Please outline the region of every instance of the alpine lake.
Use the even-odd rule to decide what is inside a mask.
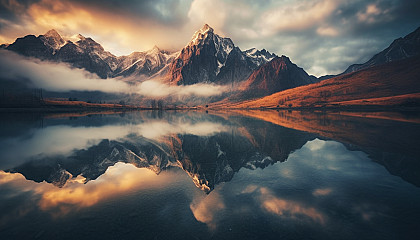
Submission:
[[[210,111],[140,111],[111,113],[0,113],[0,239],[253,239],[417,239],[420,234],[420,114],[407,112],[347,112],[267,110]]]

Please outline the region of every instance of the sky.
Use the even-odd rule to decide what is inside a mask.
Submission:
[[[134,51],[142,51],[150,49],[155,45],[161,48],[174,51],[179,50],[187,44],[194,33],[206,23],[213,27],[217,34],[230,38],[242,51],[254,47],[290,57],[293,62],[315,76],[341,73],[351,64],[365,62],[376,53],[387,47],[394,39],[405,36],[420,26],[420,1],[412,0],[263,0],[256,1],[250,0],[128,0],[124,1],[112,0],[0,0],[0,43],[11,43],[17,38],[29,34],[40,35],[51,29],[55,29],[64,36],[70,36],[79,33],[87,37],[91,37],[114,55],[127,55]]]

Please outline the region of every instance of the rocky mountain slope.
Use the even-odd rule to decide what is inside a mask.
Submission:
[[[368,61],[362,64],[354,64],[348,67],[343,74],[349,73],[368,68],[373,66],[377,66],[386,63],[396,61],[408,58],[415,56],[420,55],[420,27],[413,32],[402,38],[399,38],[393,41],[390,46],[375,55]]]
[[[70,156],[60,156],[40,157],[5,171],[15,173],[22,173],[26,179],[38,182],[46,181],[60,187],[64,186],[70,179],[79,176],[85,177],[85,182],[94,180],[106,172],[108,168],[119,162],[129,163],[139,168],[145,168],[149,169],[157,174],[175,167],[183,170],[189,175],[196,186],[207,193],[211,192],[218,183],[230,181],[241,168],[254,169],[262,169],[276,162],[284,162],[290,153],[302,147],[308,140],[313,139],[314,135],[303,132],[277,126],[274,130],[268,131],[272,124],[253,119],[241,118],[232,122],[234,129],[230,132],[224,132],[211,136],[198,136],[191,134],[179,134],[167,135],[158,141],[139,136],[132,136],[117,140],[103,140],[97,144],[86,149],[75,150]],[[250,122],[254,124],[252,128],[249,127]]]
[[[206,24],[195,33],[191,41],[179,52],[170,52],[160,49],[156,46],[150,50],[142,52],[134,52],[127,56],[118,57],[107,51],[98,43],[91,38],[79,35],[64,39],[56,30],[50,30],[46,34],[37,36],[31,35],[16,39],[11,45],[3,44],[2,48],[13,51],[22,55],[57,62],[65,62],[76,68],[82,68],[97,75],[102,78],[119,77],[128,78],[135,81],[141,81],[152,77],[165,78],[167,82],[180,85],[188,85],[201,82],[213,82],[219,84],[230,84],[245,80],[257,67],[266,63],[277,56],[264,50],[251,49],[243,52],[228,38],[224,38],[216,34],[212,28]]]
[[[381,65],[339,76],[316,83],[295,88],[275,93],[269,96],[250,101],[246,101],[236,104],[232,104],[228,102],[216,104],[215,106],[222,107],[247,108],[281,108],[300,107],[304,108],[335,107],[374,107],[383,106],[406,107],[420,107],[420,66],[420,56],[410,58]]]
[[[229,86],[230,90],[215,98],[204,100],[209,103],[226,99],[219,106],[224,106],[229,103],[249,100],[322,81],[318,90],[311,90],[312,96],[302,92],[295,102],[290,101],[291,96],[278,98],[268,105],[272,106],[294,106],[315,107],[331,101],[352,101],[361,100],[356,104],[363,105],[362,99],[390,97],[398,95],[417,93],[410,90],[416,89],[416,83],[412,86],[405,84],[418,75],[412,71],[416,66],[416,60],[409,60],[402,64],[403,59],[412,59],[420,54],[420,28],[403,38],[396,39],[388,48],[377,54],[367,62],[350,66],[340,77],[328,76],[317,78],[309,75],[285,56],[280,57],[265,50],[258,50],[254,48],[244,51],[237,47],[230,38],[220,36],[206,23],[202,28],[195,32],[190,42],[178,52],[172,53],[155,47],[149,51],[141,52],[135,52],[127,56],[118,57],[108,52],[98,43],[81,35],[66,39],[61,36],[54,30],[50,30],[46,34],[38,36],[30,35],[18,39],[10,45],[2,44],[2,48],[27,56],[55,62],[65,62],[74,67],[86,69],[102,78],[108,78],[115,77],[136,83],[150,79],[159,79],[168,84],[179,85],[190,85],[198,83],[211,83]],[[344,90],[335,88],[344,79],[349,79]],[[378,69],[368,70],[375,67],[379,67],[389,74],[380,78]],[[396,63],[390,66],[391,71],[382,68],[386,63]],[[389,102],[389,99],[376,99],[375,103]],[[399,86],[406,87],[403,92]],[[286,93],[301,91],[298,89]],[[370,71],[361,73],[364,69]],[[396,89],[386,89],[392,86]],[[367,78],[373,74],[374,78]]]
[[[124,77],[133,76],[137,77],[150,76],[161,69],[175,57],[168,52],[161,50],[156,47],[148,51],[142,52],[135,52],[127,56],[118,57],[105,50],[102,46],[91,38],[84,37],[80,34],[71,38],[65,39],[55,30],[49,30],[46,34],[37,36],[29,35],[22,38],[18,38],[15,42],[9,45],[3,45],[3,48],[10,50],[25,56],[38,58],[44,60],[59,62],[65,62],[76,68],[82,68],[97,75],[102,78],[116,77],[120,76]]]
[[[179,85],[189,85],[201,82],[223,84],[234,84],[246,79],[257,67],[268,62],[277,55],[269,53],[265,50],[259,51],[255,49],[248,50],[244,52],[237,47],[230,38],[225,38],[215,33],[213,28],[206,24],[200,30],[196,31],[191,40],[180,52],[180,53],[170,65],[169,70],[166,76],[167,82]]]
[[[269,95],[273,93],[296,87],[313,83],[318,80],[313,76],[309,76],[302,68],[291,62],[289,58],[285,56],[276,57],[268,63],[263,65],[255,71],[252,74],[240,87],[244,99]]]

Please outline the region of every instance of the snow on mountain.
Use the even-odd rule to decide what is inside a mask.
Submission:
[[[252,48],[245,51],[244,52],[249,59],[258,66],[259,66],[270,61],[276,57],[277,55],[273,53],[270,53],[264,49],[260,50],[257,50],[256,48]]]
[[[159,49],[156,45],[153,48],[147,51],[143,52],[134,52],[127,56],[123,56],[119,58],[119,62],[117,67],[115,70],[114,76],[134,77],[138,77],[142,75],[149,77],[154,74],[158,72],[163,68],[170,62],[175,58],[175,54],[164,50]]]
[[[79,39],[75,44],[86,51],[92,58],[93,59],[97,62],[101,60],[105,62],[113,72],[116,69],[118,64],[118,60],[116,56],[107,51],[105,51],[103,47],[98,43],[93,40],[94,39],[84,37],[83,35],[79,34],[78,37]]]
[[[180,52],[180,53],[170,65],[166,77],[167,81],[171,83],[187,85],[202,82],[212,82],[220,84],[233,84],[244,80],[260,65],[269,61],[273,56],[267,52],[260,52],[248,55],[237,47],[230,38],[225,38],[215,33],[213,28],[206,24],[202,28],[195,32],[191,40]]]
[[[91,38],[79,34],[68,37],[62,37],[57,31],[53,29],[42,35],[36,36],[30,35],[18,39],[10,45],[2,45],[2,47],[16,52],[23,55],[45,59],[50,61],[65,62],[75,67],[84,69],[97,75],[102,78],[117,77],[122,77],[137,81],[141,81],[152,78],[164,78],[173,83],[186,85],[201,82],[213,82],[219,84],[233,84],[246,80],[257,67],[268,62],[276,56],[264,50],[251,49],[243,52],[236,46],[230,38],[223,37],[215,33],[213,28],[206,24],[194,33],[189,43],[180,51],[173,53],[154,47],[148,51],[140,52],[134,52],[127,56],[118,57],[107,51],[98,43]]]
[[[40,35],[39,38],[43,41],[45,45],[53,49],[53,54],[55,54],[58,49],[65,45],[66,41],[60,36],[56,30],[52,29],[43,35]]]

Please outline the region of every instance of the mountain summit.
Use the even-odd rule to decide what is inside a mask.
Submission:
[[[214,32],[214,29],[206,23],[202,28],[195,32],[191,40],[180,52],[180,53],[170,65],[166,78],[168,82],[180,85],[188,85],[203,82],[211,82],[221,84],[233,84],[244,80],[260,65],[269,61],[270,59],[259,61],[253,61],[253,58],[249,56],[236,47],[231,39],[222,37]]]
[[[208,35],[208,33],[213,33],[214,31],[213,27],[212,29],[208,24],[205,24],[202,28],[195,32],[192,38],[192,39],[188,45],[196,45]]]
[[[264,96],[288,89],[317,82],[317,80],[314,76],[310,76],[301,68],[291,62],[289,58],[284,55],[280,57],[276,57],[268,63],[263,65],[251,74],[251,75],[240,87],[242,97],[239,99],[245,99]]]
[[[96,74],[101,78],[116,77],[124,77],[129,78],[133,81],[142,81],[155,77],[162,78],[171,84],[188,85],[198,83],[236,84],[248,78],[256,68],[268,62],[276,56],[264,50],[251,49],[244,52],[234,45],[232,39],[222,37],[215,33],[214,29],[207,24],[193,34],[190,42],[179,52],[173,53],[159,49],[156,45],[150,51],[134,52],[127,56],[117,57],[104,49],[101,45],[91,38],[79,34],[65,40],[56,30],[52,29],[43,35],[36,36],[30,35],[18,39],[10,45],[3,44],[1,47],[26,56],[39,58],[45,60],[68,63],[74,67],[81,68]]]

